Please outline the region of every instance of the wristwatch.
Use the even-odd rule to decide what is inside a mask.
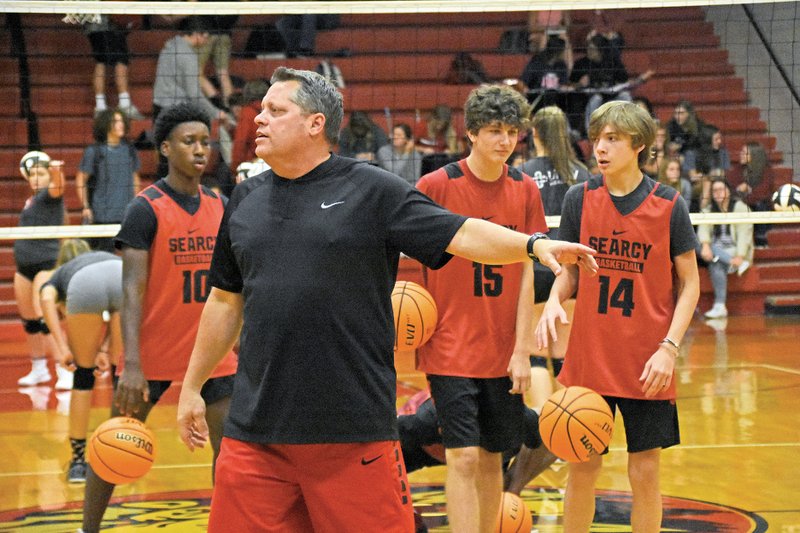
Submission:
[[[549,239],[546,233],[536,232],[531,235],[527,243],[527,254],[534,262],[538,263],[540,262],[539,258],[535,255],[534,250],[534,244],[537,240],[542,239]]]

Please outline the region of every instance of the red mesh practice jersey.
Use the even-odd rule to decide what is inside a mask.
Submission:
[[[143,372],[147,380],[182,380],[193,348],[203,307],[211,288],[207,283],[212,254],[224,207],[221,199],[208,193],[201,188],[199,209],[192,215],[178,205],[170,196],[153,185],[140,193],[150,204],[158,221],[157,230],[149,252],[149,272],[142,313],[142,322],[140,330],[140,353]],[[230,375],[236,372],[236,356],[231,352],[220,363],[210,377]],[[161,194],[153,194],[152,188]]]
[[[585,184],[580,226],[580,242],[597,249],[598,276],[580,275],[577,302],[564,365],[558,379],[562,384],[588,387],[604,395],[645,399],[639,379],[646,363],[667,333],[674,313],[675,301],[673,290],[673,265],[670,253],[670,220],[677,194],[668,199],[656,194],[658,185],[632,213],[623,216],[616,210],[604,181],[601,186],[593,189]],[[651,399],[675,399],[675,384],[674,379],[670,387]]]
[[[441,270],[426,270],[426,285],[437,305],[439,317],[435,332],[431,339],[418,350],[418,369],[429,374],[482,378],[505,377],[515,342],[516,314],[523,268],[533,268],[531,263],[504,265],[486,265],[455,257]],[[516,169],[504,166],[503,176],[495,182],[483,182],[473,175],[462,159],[425,176],[418,183],[418,188],[438,203],[453,212],[489,221],[524,233],[545,232],[547,228],[539,190],[534,180]]]

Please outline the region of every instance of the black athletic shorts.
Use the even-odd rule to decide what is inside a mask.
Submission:
[[[531,367],[536,367],[547,368],[547,357],[535,355],[531,355],[529,358]],[[562,369],[563,365],[563,358],[551,358],[551,361],[553,369],[553,373],[554,377],[558,377]]]
[[[127,65],[129,62],[129,53],[126,41],[126,33],[119,30],[93,32],[88,34],[93,57],[96,62],[108,65],[122,64]]]
[[[47,270],[54,270],[57,261],[53,260],[43,262],[34,264],[17,265],[16,270],[24,277],[31,282],[39,272]]]
[[[208,406],[224,398],[232,395],[234,380],[234,375],[230,375],[210,379],[205,383],[201,390],[201,396]],[[149,400],[151,404],[155,405],[173,382],[169,380],[148,380],[149,390]]]
[[[539,263],[534,263],[534,303],[544,303],[549,297],[550,291],[554,283],[556,277],[550,268]]]
[[[640,452],[658,448],[667,448],[680,443],[680,438],[677,407],[674,401],[666,400],[644,400],[604,396],[615,415],[618,407],[623,420],[627,442],[627,451],[631,453]]]
[[[457,448],[479,446],[492,453],[499,453],[520,446],[522,440],[523,395],[509,393],[513,383],[509,377],[493,378],[469,378],[449,376],[427,375],[442,432],[442,442],[446,448]]]

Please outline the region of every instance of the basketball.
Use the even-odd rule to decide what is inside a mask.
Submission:
[[[438,315],[436,304],[428,291],[417,283],[406,281],[397,281],[391,297],[394,317],[395,333],[394,351],[414,350],[427,342],[432,335],[436,326]]]
[[[775,191],[772,197],[773,207],[775,211],[794,212],[800,212],[800,186],[793,184],[784,184]]]
[[[573,386],[557,391],[549,397],[543,406],[539,418],[539,431],[544,444],[554,454],[567,462],[586,462],[594,455],[601,454],[607,447],[612,437],[614,422],[611,410],[606,401],[597,393],[585,387]]]
[[[509,492],[503,492],[502,497],[501,504],[496,533],[529,533],[532,528],[532,517],[528,508],[520,496]]]
[[[156,449],[154,436],[151,430],[140,421],[129,417],[114,417],[101,424],[91,436],[87,449],[87,458],[94,472],[101,478],[109,483],[118,484],[130,483],[144,476],[151,468],[154,462]]]

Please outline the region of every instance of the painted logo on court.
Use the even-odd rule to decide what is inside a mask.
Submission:
[[[210,501],[210,490],[160,493],[113,499],[104,516],[103,531],[128,530],[135,527],[137,531],[159,530],[186,531],[206,531]],[[761,533],[767,530],[767,521],[753,513],[709,502],[665,496],[662,530],[671,532],[736,533]],[[32,508],[0,512],[0,532],[12,531],[49,532],[76,531],[81,525],[82,516],[81,501],[50,509]],[[521,496],[534,515],[534,527],[541,533],[560,533],[563,507],[563,495],[559,489],[532,487],[523,491]],[[628,523],[631,507],[631,496],[629,492],[598,490],[598,502],[595,522],[591,531],[630,532]],[[444,486],[424,484],[412,486],[415,507],[431,533],[448,531],[445,509]]]
[[[767,522],[760,516],[739,509],[702,501],[665,496],[662,530],[674,533],[760,533],[767,531]],[[547,487],[528,487],[520,495],[533,515],[533,526],[540,533],[560,533],[563,510],[563,492],[557,488]],[[597,490],[597,506],[591,532],[612,531],[616,533],[632,531],[629,524],[632,500],[629,492],[605,490]],[[446,525],[444,486],[439,485],[418,485],[412,487],[415,509],[420,514],[431,533],[449,531]]]

